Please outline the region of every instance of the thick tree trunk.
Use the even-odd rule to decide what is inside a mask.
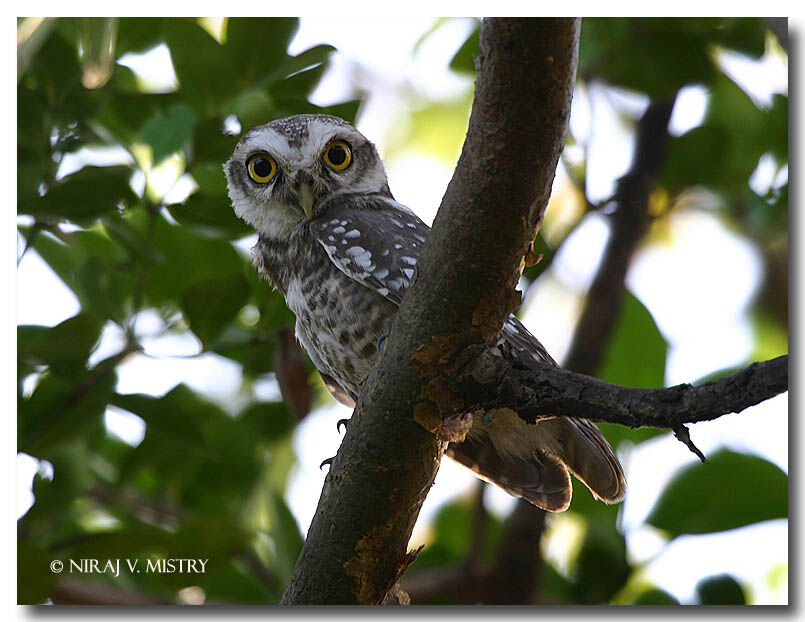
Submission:
[[[381,358],[364,388],[342,444],[332,464],[307,539],[282,602],[286,604],[380,604],[414,557],[407,552],[409,538],[422,504],[434,478],[447,441],[462,432],[462,420],[442,424],[422,376],[439,375],[467,345],[489,343],[495,338],[509,312],[520,303],[514,288],[548,200],[569,117],[576,66],[580,20],[576,19],[522,19],[486,19],[482,25],[476,92],[465,146],[420,260],[418,277],[403,301]],[[435,429],[428,432],[414,417]]]

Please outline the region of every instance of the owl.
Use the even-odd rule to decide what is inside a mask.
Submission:
[[[252,254],[260,273],[281,292],[296,318],[295,334],[337,401],[353,407],[380,351],[379,342],[387,334],[402,299],[415,276],[417,262],[430,228],[407,207],[393,199],[383,164],[374,145],[346,121],[328,115],[296,115],[256,127],[242,136],[224,169],[233,211],[259,234]],[[572,491],[570,472],[583,482],[599,500],[612,503],[623,499],[626,484],[624,473],[611,448],[594,423],[581,419],[551,418],[530,425],[509,410],[500,415],[474,421],[464,442],[449,444],[446,454],[481,478],[548,511],[561,511],[569,507]],[[538,340],[512,315],[505,321],[496,348],[522,365],[555,363]]]

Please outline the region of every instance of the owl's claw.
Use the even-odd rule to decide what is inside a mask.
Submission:
[[[350,420],[349,418],[343,418],[338,421],[336,425],[337,427],[337,431],[340,432],[340,429],[343,424],[345,431]]]
[[[326,465],[331,466],[334,459],[335,459],[335,455],[333,457],[323,460],[320,465],[320,471]]]
[[[384,350],[384,343],[385,341],[388,337],[388,332],[384,332],[386,333],[381,334],[378,340],[377,345],[377,350],[382,354]]]

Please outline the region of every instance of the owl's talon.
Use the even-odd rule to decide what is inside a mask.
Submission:
[[[331,466],[334,459],[335,459],[335,455],[333,457],[323,460],[320,465],[320,471],[326,465]]]
[[[343,424],[345,431],[350,420],[349,418],[343,418],[338,421],[336,425],[337,427],[337,431],[340,432],[340,429]]]
[[[388,332],[384,332],[386,333],[381,334],[379,338],[378,337],[377,348],[378,352],[383,353],[384,349],[384,343],[385,341],[388,337]]]

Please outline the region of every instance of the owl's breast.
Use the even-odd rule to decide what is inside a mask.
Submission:
[[[284,295],[286,303],[296,317],[295,334],[318,370],[332,377],[349,392],[356,396],[371,369],[371,365],[378,355],[377,345],[380,337],[389,330],[397,307],[374,290],[347,276],[334,265],[322,247],[315,240],[308,244],[290,244],[286,250],[286,257],[281,261],[269,257],[263,264],[267,267],[277,264],[282,268],[266,274]]]

